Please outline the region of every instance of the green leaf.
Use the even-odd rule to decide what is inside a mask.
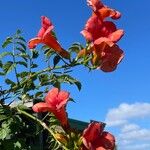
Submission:
[[[7,78],[6,80],[5,78],[5,83],[9,85],[14,86],[17,84],[11,80]]]
[[[8,116],[4,115],[0,115],[0,122],[5,120],[9,118]]]
[[[54,54],[55,54],[53,49],[50,48],[46,46],[47,47],[42,48],[44,51],[45,56],[48,58],[49,58]]]
[[[43,92],[41,90],[39,93],[38,91],[35,95],[35,98],[43,96]]]
[[[20,42],[16,42],[17,44],[21,46],[25,51],[26,49],[26,45],[24,43]]]
[[[9,61],[3,65],[3,69],[5,73],[5,75],[12,71],[16,66],[16,63],[11,62],[13,61]]]
[[[26,40],[21,36],[17,36],[16,39],[20,40],[26,43]]]
[[[11,52],[2,52],[0,55],[0,59],[1,59],[6,56],[13,56],[13,53]]]
[[[27,77],[29,73],[25,71],[22,72],[17,74],[17,77],[21,77],[22,78]]]
[[[2,123],[0,130],[0,139],[3,140],[9,135],[11,131],[9,127],[10,121],[6,121]]]
[[[34,59],[38,57],[39,55],[38,51],[34,50],[32,50],[32,58]]]
[[[56,55],[53,60],[54,67],[58,64],[61,59],[61,57],[57,55]]]
[[[71,84],[75,84],[80,92],[82,86],[80,82],[76,79],[72,77],[69,75],[61,75],[58,79],[60,83],[62,82],[66,82]]]
[[[18,148],[16,149],[20,150],[22,146],[20,142],[18,141],[14,143],[14,147],[15,149]]]
[[[16,34],[21,34],[22,33],[20,29],[17,29]]]
[[[43,74],[38,77],[39,78],[40,84],[40,85],[44,86],[42,85],[48,85],[49,84],[48,81],[49,83],[49,78],[47,74]]]
[[[82,87],[82,84],[78,81],[77,80],[74,82],[78,89],[80,91]]]
[[[69,98],[69,101],[76,103],[75,102],[73,98]]]
[[[11,37],[7,37],[3,44],[2,43],[2,48],[6,48],[8,45],[12,43],[13,38]]]
[[[21,54],[17,54],[17,56],[21,57],[27,62],[30,57],[28,54],[24,53],[19,53]]]
[[[18,61],[18,62],[15,63],[21,65],[22,65],[26,67],[27,69],[28,65],[26,62],[22,61]]]
[[[79,43],[76,43],[72,44],[72,45],[69,49],[69,51],[77,53],[82,49],[85,48]]]
[[[26,53],[26,50],[24,48],[20,47],[16,47],[15,49],[23,53]]]
[[[4,76],[6,74],[4,72],[0,72],[0,76]]]
[[[31,68],[37,68],[39,66],[37,64],[33,64],[32,63]]]
[[[0,61],[0,68],[2,68],[3,64],[1,60]]]

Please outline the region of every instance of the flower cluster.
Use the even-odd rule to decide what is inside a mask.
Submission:
[[[50,112],[54,114],[55,116],[60,122],[63,128],[70,130],[69,122],[68,121],[66,109],[65,110],[68,101],[69,99],[69,93],[65,91],[61,91],[57,88],[52,88],[47,94],[45,98],[45,102],[40,102],[36,104],[32,107],[33,111],[38,113],[39,112]],[[113,135],[108,132],[104,131],[105,124],[103,123],[92,121],[88,126],[83,132],[81,136],[82,140],[82,144],[80,147],[81,150],[113,150],[115,146],[115,139]],[[62,138],[59,137],[59,138],[61,142]],[[64,138],[62,135],[63,139],[65,139]],[[69,141],[64,141],[67,142]]]
[[[29,41],[28,45],[30,49],[35,48],[37,44],[42,43],[52,49],[59,55],[63,58],[68,59],[72,63],[66,67],[71,67],[81,58],[89,57],[91,59],[87,60],[96,68],[100,69],[105,72],[110,72],[114,71],[119,63],[120,63],[124,56],[124,52],[120,49],[117,43],[125,33],[122,29],[117,29],[116,25],[111,21],[108,20],[113,19],[119,19],[121,16],[120,12],[110,8],[105,5],[99,0],[87,0],[87,4],[91,7],[92,11],[92,16],[88,20],[84,28],[81,33],[85,38],[87,42],[86,47],[81,49],[77,53],[77,57],[71,61],[71,56],[69,52],[65,50],[61,46],[54,35],[52,31],[54,27],[51,22],[46,16],[42,16],[42,26],[37,36]],[[52,88],[47,94],[44,102],[39,102],[33,106],[33,111],[38,113],[39,112],[50,112],[54,114],[56,118],[60,121],[61,125],[66,133],[67,134],[72,135],[68,132],[74,132],[76,135],[76,131],[72,130],[69,124],[68,118],[66,110],[66,105],[70,98],[69,92],[64,91],[57,88]],[[105,124],[100,122],[93,121],[89,125],[83,132],[79,138],[82,142],[78,145],[80,150],[114,150],[115,146],[115,139],[113,135],[108,132],[104,131]],[[70,142],[67,135],[64,135],[56,134],[59,135],[59,141],[63,136],[63,143],[67,142],[66,143]]]
[[[119,12],[112,9],[102,4],[102,2],[98,0],[87,0],[88,4],[92,9],[93,12],[91,17],[88,20],[85,26],[85,27],[81,33],[90,44],[89,48],[87,49],[82,50],[79,54],[80,57],[84,55],[88,55],[91,54],[92,56],[92,64],[95,65],[103,71],[106,72],[110,72],[115,70],[117,66],[123,58],[124,57],[124,53],[123,52],[116,43],[120,40],[124,33],[125,32],[121,29],[117,29],[116,25],[111,21],[108,21],[107,18],[118,19],[122,16]]]

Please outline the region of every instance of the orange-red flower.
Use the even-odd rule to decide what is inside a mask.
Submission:
[[[34,105],[32,108],[34,112],[52,112],[61,123],[64,126],[68,126],[68,123],[67,114],[65,110],[66,105],[69,99],[69,93],[65,91],[59,91],[59,89],[58,88],[54,88],[52,89],[48,92],[48,93],[45,98],[45,102],[41,102]]]
[[[53,37],[52,31],[54,27],[52,23],[47,17],[43,16],[41,18],[42,24],[41,24],[42,26],[38,33],[37,37],[34,38],[29,41],[28,46],[31,49],[35,48],[38,45],[36,44],[42,43],[50,47],[51,48],[52,48],[59,54],[63,57],[65,58],[69,58],[69,53],[63,49],[59,43],[54,36]]]
[[[99,0],[87,0],[88,5],[92,8],[93,12],[97,14],[99,17],[99,19],[103,20],[108,17],[111,17],[113,19],[119,19],[121,17],[121,13],[115,10],[110,8],[105,5],[103,5],[103,3]]]
[[[98,43],[95,42],[92,48],[93,50],[93,56],[92,63],[95,65],[99,66],[98,68],[105,72],[110,72],[114,71],[117,67],[117,66],[121,61],[124,57],[124,52],[115,44],[108,42],[104,42],[106,41]]]
[[[124,33],[124,31],[120,29],[117,29],[115,24],[113,22],[109,21],[102,21],[97,15],[93,14],[88,20],[85,26],[84,30],[81,31],[81,33],[85,38],[87,40],[91,42],[93,42],[98,39],[103,38],[107,38],[109,41],[116,42],[120,40]]]
[[[115,139],[113,135],[108,132],[103,131],[105,125],[102,123],[97,122],[93,122],[91,123],[90,123],[88,127],[84,130],[82,137],[83,137],[83,143],[85,147],[82,149],[87,150],[114,150],[115,144]]]

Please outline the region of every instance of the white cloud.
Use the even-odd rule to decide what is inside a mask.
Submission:
[[[135,144],[133,145],[128,145],[124,147],[117,149],[120,150],[150,150],[150,144]]]
[[[139,118],[150,117],[150,103],[136,103],[132,104],[122,103],[124,104],[120,104],[118,108],[116,108],[110,109],[106,117],[106,121],[104,122],[106,122],[108,126],[117,126],[122,125],[128,122],[126,121],[133,118]]]
[[[150,141],[150,130],[146,129],[137,129],[135,130],[134,128],[133,132],[131,129],[129,132],[124,133],[124,132],[120,134],[119,135],[119,139],[120,139],[123,140],[121,139],[126,140],[131,140],[142,141],[140,140],[145,141]]]
[[[121,130],[122,133],[124,133],[132,131],[139,130],[141,128],[136,124],[127,124],[123,126]]]
[[[111,109],[108,112],[105,119],[108,126],[111,127],[117,128],[118,125],[120,131],[121,132],[115,135],[117,139],[118,150],[142,150],[140,149],[146,150],[150,150],[150,142],[149,144],[150,138],[150,127],[148,130],[145,125],[145,128],[143,123],[143,126],[141,126],[140,121],[145,120],[150,118],[150,103],[137,103],[131,104],[123,103],[119,105],[119,107]],[[137,124],[134,123],[134,119],[138,119],[136,121]]]

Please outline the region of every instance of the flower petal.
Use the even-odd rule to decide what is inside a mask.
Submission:
[[[67,116],[69,115],[67,115],[65,107],[64,106],[58,110],[54,111],[53,112],[56,117],[61,123],[63,127],[67,127],[69,125],[68,121],[68,117]]]
[[[49,104],[42,102],[35,104],[32,108],[34,112],[47,112],[48,111],[50,112],[54,109],[50,106],[52,105],[49,105]]]
[[[83,141],[84,145],[88,148],[90,147],[90,143],[94,142],[99,136],[100,135],[102,134],[105,124],[103,123],[97,122],[93,122],[89,124],[87,128],[83,131]]]
[[[42,42],[51,48],[52,48],[57,51],[59,51],[57,52],[61,51],[61,49],[62,49],[60,45],[56,39],[52,34],[51,32],[51,28],[48,28],[44,34],[43,37]]]
[[[106,54],[101,58],[102,60],[101,66],[99,67],[102,71],[106,72],[110,72],[114,71],[117,67],[117,66],[121,61],[124,57],[124,54],[122,50],[116,45],[115,45],[112,47],[106,48],[103,52]]]
[[[34,49],[37,45],[37,44],[42,43],[42,39],[39,37],[35,37],[37,38],[33,38],[29,41],[28,46],[30,49]]]
[[[64,106],[65,106],[67,102],[69,99],[69,97],[70,93],[65,91],[60,91],[58,95],[58,102],[57,109],[59,109]]]
[[[88,7],[89,6],[94,10],[92,11],[96,11],[102,8],[103,6],[104,8],[104,6],[100,0],[87,0]]]
[[[117,42],[121,39],[124,34],[124,31],[120,29],[118,30],[117,30],[108,36],[108,37],[110,40],[111,41],[116,43]]]
[[[94,41],[100,37],[102,36],[101,33],[101,29],[103,26],[103,22],[99,19],[97,15],[93,14],[88,20],[83,31],[81,31],[81,33],[86,39],[86,40],[90,41]]]
[[[46,29],[50,27],[51,27],[52,30],[54,27],[52,23],[49,19],[50,18],[48,18],[45,16],[41,16],[41,23],[42,27]]]
[[[114,150],[115,144],[115,137],[113,135],[108,132],[103,132],[101,136],[98,138],[92,143],[94,148],[97,150]]]
[[[57,96],[58,96],[59,90],[58,88],[52,88],[47,94],[45,98],[45,102],[49,104],[53,103],[53,100],[54,102]]]

